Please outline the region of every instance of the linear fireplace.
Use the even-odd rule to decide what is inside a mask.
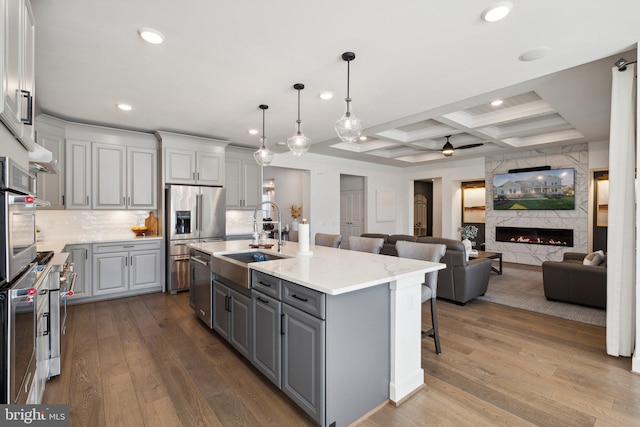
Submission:
[[[556,229],[538,228],[516,227],[506,227],[496,226],[496,241],[501,242],[519,243],[545,245],[564,246],[573,247],[573,230],[569,229]]]

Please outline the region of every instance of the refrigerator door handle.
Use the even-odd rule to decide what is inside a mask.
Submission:
[[[202,204],[202,198],[201,200],[202,195],[196,195],[196,229],[200,231],[201,229],[201,224]]]
[[[200,195],[196,195],[195,218],[195,228],[196,230],[200,230]]]

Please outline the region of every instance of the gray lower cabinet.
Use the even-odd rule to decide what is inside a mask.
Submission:
[[[129,293],[156,290],[160,290],[162,285],[161,274],[161,240],[150,240],[133,243],[115,243],[93,244],[92,274],[93,296],[111,295],[125,292]]]
[[[279,388],[281,387],[281,346],[281,325],[282,303],[277,299],[259,292],[254,289],[252,292],[252,327],[253,325],[251,361],[254,365],[260,371]]]
[[[251,324],[250,320],[251,310],[251,299],[248,295],[248,289],[246,295],[237,290],[233,289],[217,280],[214,280],[213,287],[213,328],[243,355],[247,358],[250,358],[251,330]]]
[[[390,327],[389,288],[386,284],[338,295],[328,295],[252,269],[252,336],[251,363],[321,426],[347,426],[368,412],[387,401],[389,397],[390,365]]]
[[[325,326],[324,313],[306,306],[310,300],[320,302],[324,309],[325,295],[289,282],[258,272],[253,271],[252,296],[253,340],[251,360],[256,367],[317,422],[324,426],[325,386]],[[286,295],[294,295],[298,308],[287,303]]]
[[[325,386],[325,321],[305,313],[283,302],[282,361],[282,382],[281,389],[296,403],[316,421],[324,426]]]
[[[66,245],[64,251],[69,253],[69,262],[72,262],[74,266],[74,271],[77,275],[73,290],[74,293],[72,297],[68,299],[68,303],[70,304],[81,301],[86,298],[91,297],[92,293],[91,280],[91,268],[92,254],[91,245],[87,244],[75,244],[71,245]]]

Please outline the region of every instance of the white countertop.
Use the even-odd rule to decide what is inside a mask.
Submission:
[[[57,254],[62,252],[65,246],[69,244],[87,244],[111,242],[123,242],[145,240],[155,240],[162,239],[162,236],[149,236],[135,237],[132,232],[130,235],[116,236],[107,237],[101,236],[75,237],[71,237],[67,239],[55,240],[45,240],[37,242],[37,251],[52,251]]]
[[[297,256],[298,242],[288,242],[284,245],[282,254],[277,254],[277,240],[270,240],[274,245],[272,249],[260,249],[261,252],[290,257],[286,259],[251,263],[250,268],[287,280],[330,295],[337,295],[401,279],[416,273],[426,273],[446,268],[445,264],[396,257],[392,256],[371,254],[361,252],[310,245],[312,256]],[[191,247],[218,257],[227,253],[258,251],[249,247],[250,240],[215,242],[191,244]]]

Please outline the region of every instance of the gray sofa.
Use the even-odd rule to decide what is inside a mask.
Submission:
[[[366,237],[373,237],[386,239],[380,254],[397,256],[395,245],[396,241],[403,240],[421,243],[429,243],[442,244],[446,245],[446,252],[440,261],[448,266],[438,272],[437,296],[457,303],[462,305],[474,298],[484,294],[487,290],[491,268],[491,260],[487,258],[482,258],[466,260],[464,245],[460,241],[435,237],[418,237],[407,235],[393,235],[369,233],[360,235]]]
[[[587,253],[564,252],[563,261],[546,261],[542,263],[543,277],[543,284],[545,296],[548,300],[553,300],[606,309],[607,283],[607,273],[606,260],[603,265],[594,266],[582,264]]]

